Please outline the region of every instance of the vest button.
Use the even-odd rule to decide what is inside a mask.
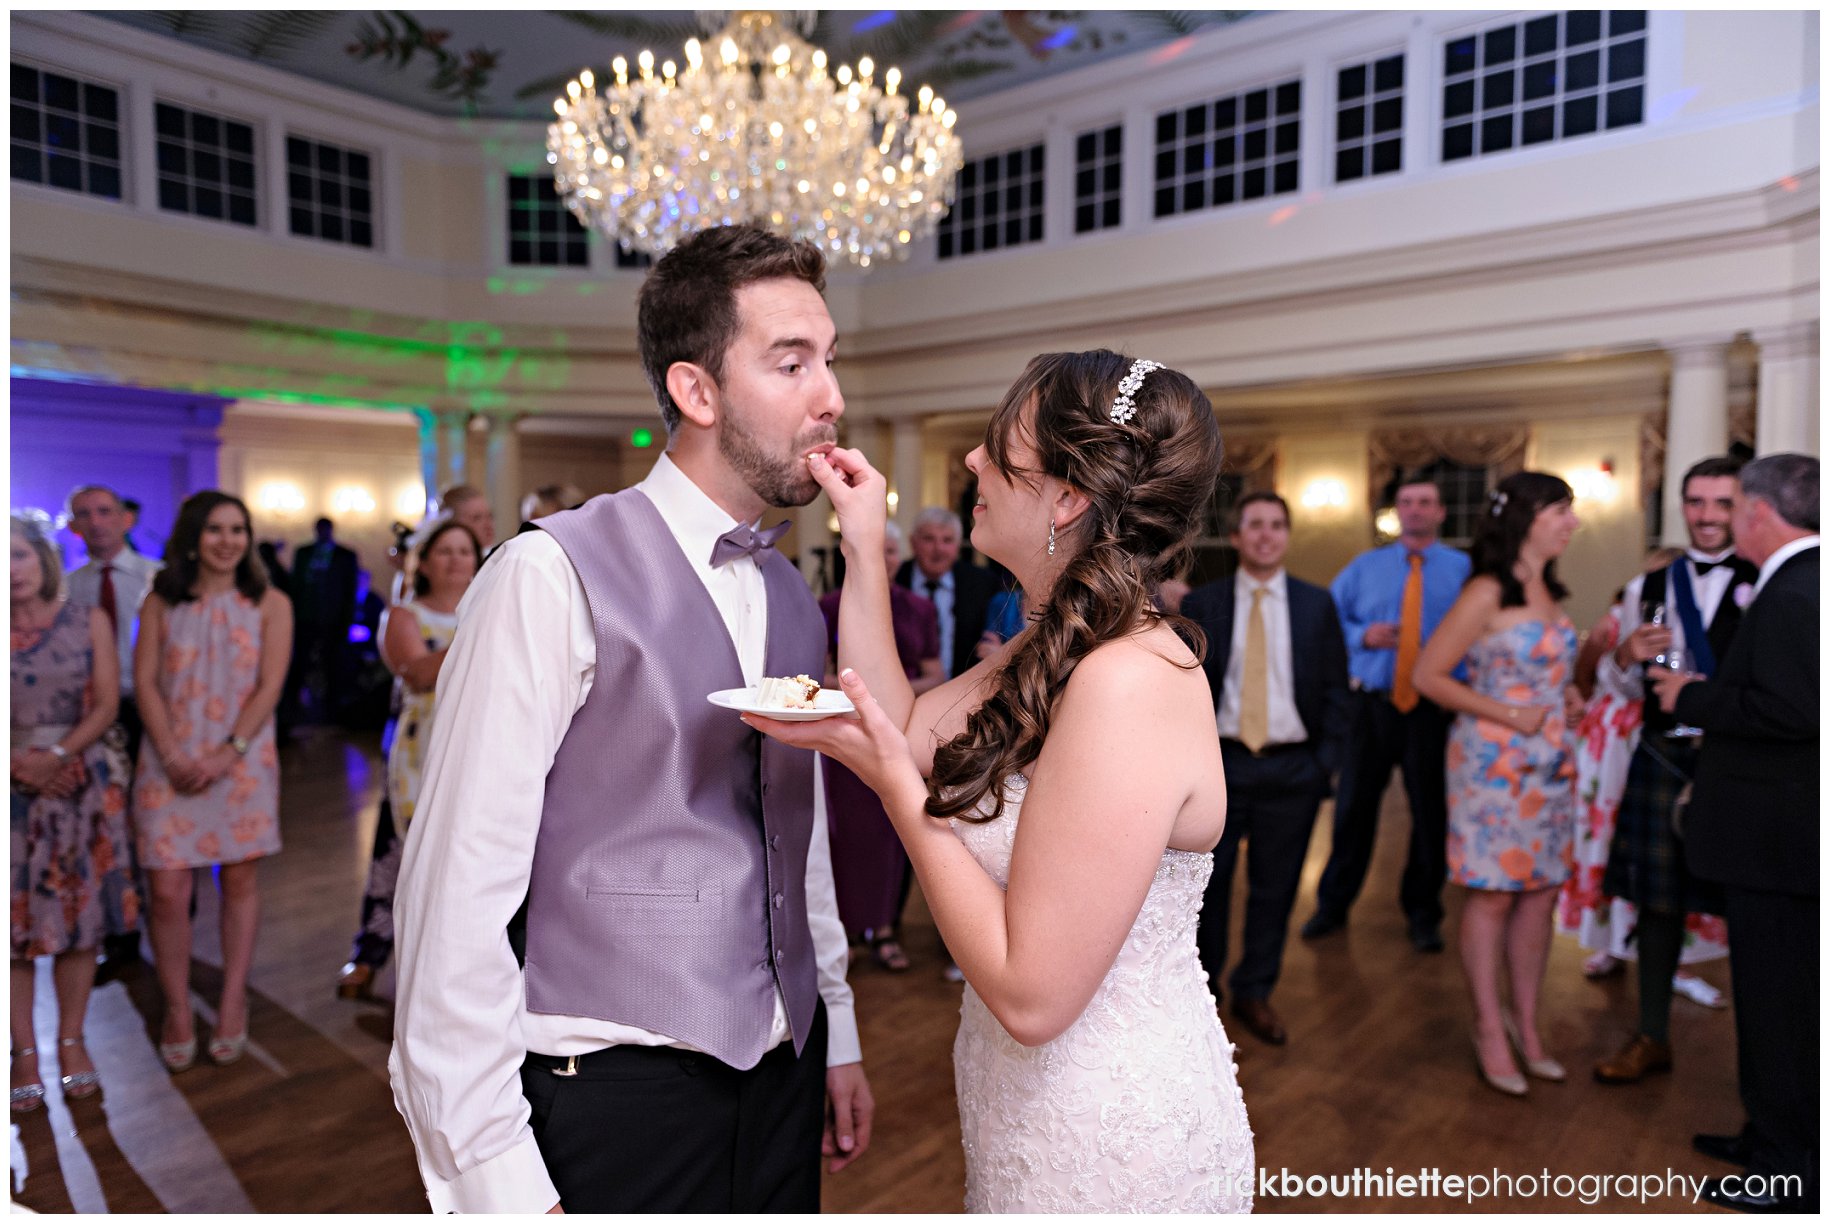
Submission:
[[[773,904],[775,908],[779,909],[783,906],[784,900],[784,894],[777,892],[773,898]]]
[[[779,851],[781,839],[779,835],[772,835],[770,838],[770,849]]]
[[[782,950],[777,950],[774,955],[774,959],[779,963],[784,959],[785,954]]]

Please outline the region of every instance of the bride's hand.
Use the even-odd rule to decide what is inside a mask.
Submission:
[[[884,526],[887,516],[887,479],[871,465],[859,450],[835,448],[826,453],[816,452],[808,457],[809,471],[828,495],[839,520],[841,537],[849,559],[881,554],[883,550]]]
[[[858,712],[855,716],[837,716],[811,721],[783,721],[745,712],[741,717],[747,725],[787,745],[814,750],[844,765],[875,791],[891,807],[893,797],[906,792],[912,801],[925,802],[926,789],[906,738],[870,694],[861,676],[848,668],[841,673],[841,688]]]

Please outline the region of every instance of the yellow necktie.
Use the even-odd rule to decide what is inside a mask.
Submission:
[[[1240,715],[1240,741],[1253,752],[1261,751],[1268,739],[1268,668],[1266,634],[1262,610],[1265,587],[1259,586],[1251,590],[1252,600],[1247,626],[1242,681]]]
[[[1402,597],[1399,636],[1392,693],[1392,704],[1401,712],[1408,713],[1417,706],[1419,698],[1412,681],[1412,673],[1421,649],[1423,604],[1422,560],[1421,554],[1411,553],[1408,558],[1410,566]]]

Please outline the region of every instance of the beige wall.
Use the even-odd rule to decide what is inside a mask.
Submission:
[[[1579,629],[1586,630],[1608,609],[1613,592],[1639,570],[1646,551],[1644,517],[1640,505],[1639,418],[1628,416],[1603,417],[1543,422],[1534,428],[1527,461],[1529,467],[1559,475],[1578,488],[1575,510],[1583,521],[1558,569],[1571,593],[1567,606]],[[1604,460],[1613,460],[1612,480],[1599,480],[1598,466]]]

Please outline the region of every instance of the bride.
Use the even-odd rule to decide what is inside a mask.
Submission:
[[[895,653],[883,554],[886,480],[853,449],[807,460],[838,512],[847,567],[839,634],[844,687],[860,716],[794,724],[745,715],[760,731],[836,758],[873,786],[904,842],[942,936],[968,979],[954,1061],[971,1212],[1249,1211],[1256,1160],[1231,1052],[1196,952],[1196,919],[1227,807],[1219,746],[1200,660],[1177,632],[1199,639],[1199,630],[1154,608],[1149,594],[1182,560],[1218,473],[1221,444],[1211,404],[1188,377],[1154,363],[1097,351],[1036,357],[996,410],[984,441],[965,461],[979,481],[971,543],[1012,570],[1036,610],[1028,627],[974,669],[915,699]]]

